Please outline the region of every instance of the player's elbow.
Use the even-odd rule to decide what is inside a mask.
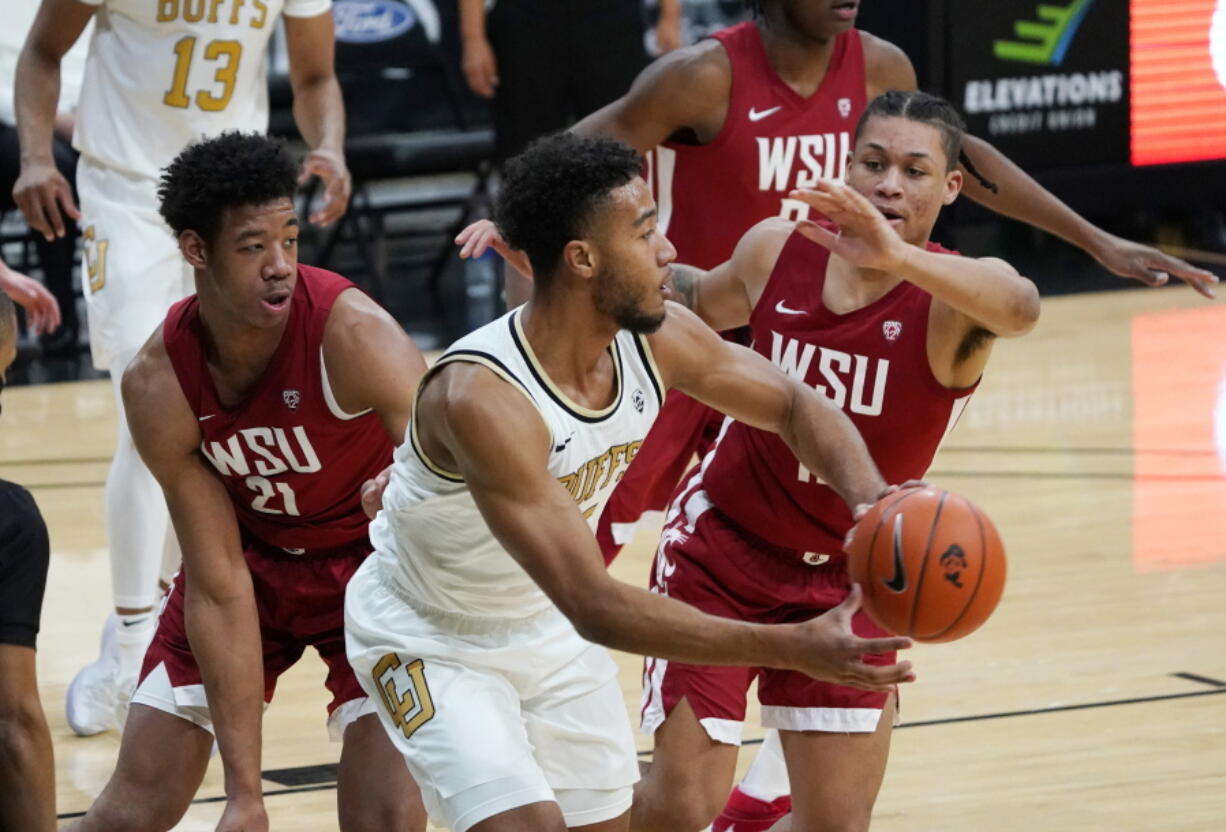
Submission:
[[[1003,337],[1018,337],[1031,331],[1037,324],[1040,314],[1040,297],[1037,289],[1031,281],[1022,279],[1018,281],[1018,285],[1010,299],[1004,330],[996,333]]]
[[[1016,337],[1024,335],[1035,328],[1040,310],[1040,303],[1038,303],[1038,290],[1032,282],[1023,280],[1014,296],[1010,316],[1013,321],[1013,330],[1008,337]]]
[[[563,603],[559,603],[559,607],[571,622],[581,637],[590,642],[608,647],[617,647],[618,621],[617,605],[615,599],[616,593],[604,592],[605,593],[585,592],[575,594]]]

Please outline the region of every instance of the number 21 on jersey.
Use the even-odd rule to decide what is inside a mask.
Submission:
[[[243,45],[237,40],[213,40],[203,46],[201,58],[211,66],[217,64],[212,81],[222,86],[219,92],[215,89],[198,89],[193,100],[198,108],[205,111],[215,112],[224,110],[232,97],[236,83]],[[187,90],[188,80],[196,49],[197,39],[193,36],[186,36],[177,41],[174,47],[176,58],[171,86],[164,96],[163,103],[168,106],[187,109],[193,101]]]

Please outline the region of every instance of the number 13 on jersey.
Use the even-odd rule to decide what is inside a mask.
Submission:
[[[232,40],[213,40],[204,45],[201,58],[210,64],[217,64],[213,77],[213,84],[221,84],[221,89],[200,89],[195,93],[194,100],[197,107],[203,111],[215,112],[224,110],[232,97],[236,83],[242,50],[241,42]],[[188,36],[177,41],[174,47],[176,58],[172,82],[162,101],[168,106],[187,109],[193,100],[186,89],[196,48],[196,37]]]

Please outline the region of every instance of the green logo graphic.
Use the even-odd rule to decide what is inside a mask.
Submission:
[[[1070,44],[1094,0],[1074,0],[1066,6],[1039,4],[1037,12],[1038,21],[1021,20],[1014,23],[1014,32],[1018,40],[994,40],[994,54],[998,59],[1010,61],[1059,66],[1063,62]]]

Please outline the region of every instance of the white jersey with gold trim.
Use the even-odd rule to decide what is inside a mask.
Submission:
[[[332,0],[81,0],[98,7],[87,59],[74,139],[74,147],[105,165],[153,179],[189,142],[229,130],[266,132],[268,122],[267,57],[269,39],[280,15],[310,18],[329,11]]]
[[[481,618],[527,618],[552,606],[551,602],[489,531],[463,479],[442,469],[421,453],[413,420],[407,440],[397,449],[383,509],[369,529],[380,571],[414,605],[427,611]],[[609,349],[616,372],[616,392],[612,405],[598,412],[579,407],[553,385],[534,355],[521,327],[518,308],[457,341],[438,361],[435,368],[454,362],[479,363],[517,388],[536,406],[550,434],[549,470],[570,492],[593,530],[606,501],[637,451],[661,407],[664,391],[646,339],[627,331],[619,332]]]

